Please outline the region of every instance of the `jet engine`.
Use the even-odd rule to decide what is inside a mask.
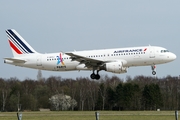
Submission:
[[[108,72],[117,73],[121,74],[122,73],[126,73],[127,71],[127,67],[123,67],[123,62],[117,61],[119,62],[115,62],[105,63],[102,68],[104,68],[102,69]]]

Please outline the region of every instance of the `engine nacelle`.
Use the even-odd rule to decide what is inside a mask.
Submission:
[[[126,73],[127,71],[127,67],[123,67],[123,66],[122,62],[109,62],[111,63],[107,63],[103,65],[104,70],[108,72],[117,73],[121,74],[122,73]]]

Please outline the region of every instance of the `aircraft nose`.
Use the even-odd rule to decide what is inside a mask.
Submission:
[[[177,57],[173,52],[172,58],[175,60]]]
[[[173,53],[171,53],[170,58],[170,59],[174,60],[178,57]]]
[[[164,60],[167,62],[169,62],[173,61],[178,57],[173,53],[169,52]]]

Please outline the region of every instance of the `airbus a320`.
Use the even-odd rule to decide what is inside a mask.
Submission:
[[[90,75],[91,79],[96,79],[96,80],[100,79],[99,71],[104,70],[106,71],[119,74],[124,73],[126,73],[129,67],[140,66],[151,66],[152,70],[152,74],[155,75],[156,73],[155,69],[157,64],[162,64],[170,62],[176,59],[176,55],[174,53],[170,52],[165,48],[157,46],[142,46],[138,47],[116,48],[111,49],[89,50],[82,51],[64,52],[60,52],[54,53],[42,54],[34,50],[14,29],[7,29],[6,32],[8,39],[9,44],[12,50],[13,56],[13,57],[8,58],[4,58],[4,63],[10,64],[12,65],[36,69],[52,71],[68,71],[79,70],[77,71],[84,70],[91,70],[92,74]]]

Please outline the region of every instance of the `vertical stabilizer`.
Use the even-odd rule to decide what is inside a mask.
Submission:
[[[16,57],[24,55],[37,53],[22,37],[13,29],[8,29],[7,31],[6,29],[7,38],[8,36],[8,41],[12,50],[14,57]]]

